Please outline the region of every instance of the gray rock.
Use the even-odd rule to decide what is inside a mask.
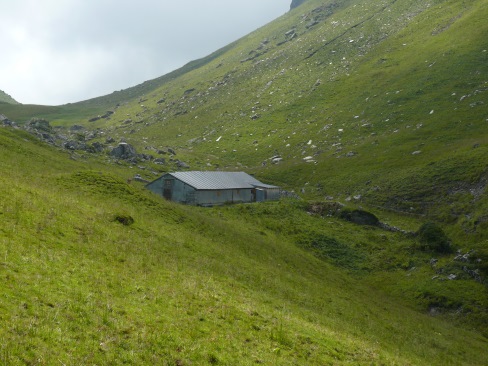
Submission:
[[[74,140],[67,140],[63,145],[65,149],[74,151],[75,150],[86,150],[87,148],[87,147],[85,143]]]
[[[89,151],[95,153],[99,153],[103,152],[104,148],[104,146],[99,142],[95,142],[89,147]]]
[[[260,115],[258,114],[254,114],[250,117],[252,120],[256,120],[260,118]]]
[[[42,133],[41,135],[41,139],[50,144],[52,144],[54,145],[56,141],[55,142],[55,138],[51,135],[47,133]]]
[[[137,157],[137,154],[135,148],[131,145],[127,143],[119,143],[119,145],[111,150],[110,155],[118,159],[126,160],[133,159]]]
[[[8,119],[5,115],[1,114],[0,115],[0,121],[2,125],[11,127],[14,126],[15,126],[15,122],[12,121]]]
[[[143,178],[142,177],[140,174],[136,174],[133,179],[133,180],[138,181],[144,183],[149,183],[149,181]]]
[[[295,29],[292,29],[288,31],[285,34],[286,37],[294,37],[292,36],[296,34],[296,33]]]
[[[191,167],[186,163],[178,160],[177,163],[176,163],[179,168],[187,169]]]
[[[138,156],[141,160],[152,161],[154,158],[155,157],[149,154],[139,154]]]
[[[52,132],[52,128],[47,120],[38,118],[33,118],[27,123],[26,128],[27,130],[41,132],[46,132],[50,133]]]

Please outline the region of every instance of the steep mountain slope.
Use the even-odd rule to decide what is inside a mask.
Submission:
[[[486,93],[488,4],[484,1],[328,1],[308,0],[281,18],[202,60],[196,61],[171,74],[118,93],[70,105],[57,107],[0,105],[0,113],[22,124],[33,116],[48,118],[60,134],[71,134],[81,142],[98,142],[107,149],[99,155],[47,146],[19,129],[0,127],[0,275],[2,282],[0,309],[0,359],[6,364],[251,364],[346,364],[485,365],[487,357],[488,293],[486,289],[488,213],[486,191],[488,146]],[[245,169],[310,199],[206,209],[173,205],[125,180],[137,173],[148,179],[175,167],[179,159],[198,169]],[[150,161],[128,162],[107,157],[108,145],[123,139],[149,155],[170,148],[176,152],[162,165]],[[411,234],[431,219],[441,224],[457,254],[432,251]],[[362,227],[347,220],[355,208],[369,209],[386,224]]]
[[[458,328],[438,318],[412,310],[339,267],[317,258],[293,242],[294,235],[323,221],[288,203],[246,205],[213,209],[203,209],[174,205],[150,194],[141,187],[127,184],[114,167],[87,160],[75,161],[67,154],[39,142],[29,135],[11,128],[0,128],[0,184],[0,254],[1,297],[0,306],[0,355],[4,364],[203,364],[364,364],[400,364],[433,365],[459,364],[482,365],[487,357],[486,339],[477,333]],[[362,247],[384,240],[397,242],[397,250],[410,242],[398,234],[362,229],[330,217],[328,226],[363,234]]]
[[[486,2],[474,0],[464,2],[441,0],[427,3],[415,0],[383,1],[314,1],[310,0],[276,21],[240,40],[203,64],[172,79],[168,78],[163,86],[120,106],[109,121],[101,120],[93,124],[77,121],[91,127],[105,128],[116,137],[125,139],[141,149],[170,146],[194,168],[249,169],[291,189],[300,189],[310,196],[320,197],[331,196],[343,200],[350,197],[361,197],[362,203],[378,204],[385,208],[421,215],[427,214],[450,223],[460,221],[470,231],[477,222],[485,223],[482,212],[487,206],[484,195],[470,193],[485,191],[488,174],[485,162],[488,155],[486,130],[488,110],[486,100],[488,68]],[[460,206],[453,203],[459,199],[466,203]]]
[[[71,125],[79,122],[81,118],[84,122],[94,116],[103,115],[108,110],[114,110],[119,106],[132,100],[141,100],[141,96],[152,92],[168,82],[189,72],[205,65],[233,47],[233,43],[201,59],[195,60],[174,71],[155,79],[146,81],[144,83],[119,91],[115,91],[111,94],[94,98],[84,101],[58,106],[28,105],[20,105],[16,102],[15,105],[4,105],[0,106],[0,112],[7,114],[13,119],[23,124],[34,117],[43,118],[50,120],[61,121],[66,125]]]
[[[11,96],[1,90],[0,91],[0,103],[18,104],[18,102],[14,100]]]

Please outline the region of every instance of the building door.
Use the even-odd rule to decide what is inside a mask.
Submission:
[[[168,200],[171,200],[172,198],[172,194],[174,183],[174,179],[166,179],[164,180],[163,189],[163,197]]]
[[[261,202],[266,200],[266,191],[262,189],[256,189],[256,200],[257,202]]]

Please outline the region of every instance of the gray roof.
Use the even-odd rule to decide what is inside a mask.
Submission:
[[[248,174],[243,172],[231,172],[209,171],[188,171],[184,172],[178,172],[168,173],[168,174],[198,190],[232,189],[246,189],[258,187],[265,188],[280,188],[276,186],[264,184]]]

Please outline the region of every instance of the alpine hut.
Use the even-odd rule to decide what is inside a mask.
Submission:
[[[273,185],[264,184],[250,175],[244,172],[197,171],[187,171],[183,172],[175,172],[165,174],[146,185],[146,188],[157,194],[161,195],[168,200],[193,205],[210,206],[228,203],[243,203],[276,200],[280,199],[280,188]]]

